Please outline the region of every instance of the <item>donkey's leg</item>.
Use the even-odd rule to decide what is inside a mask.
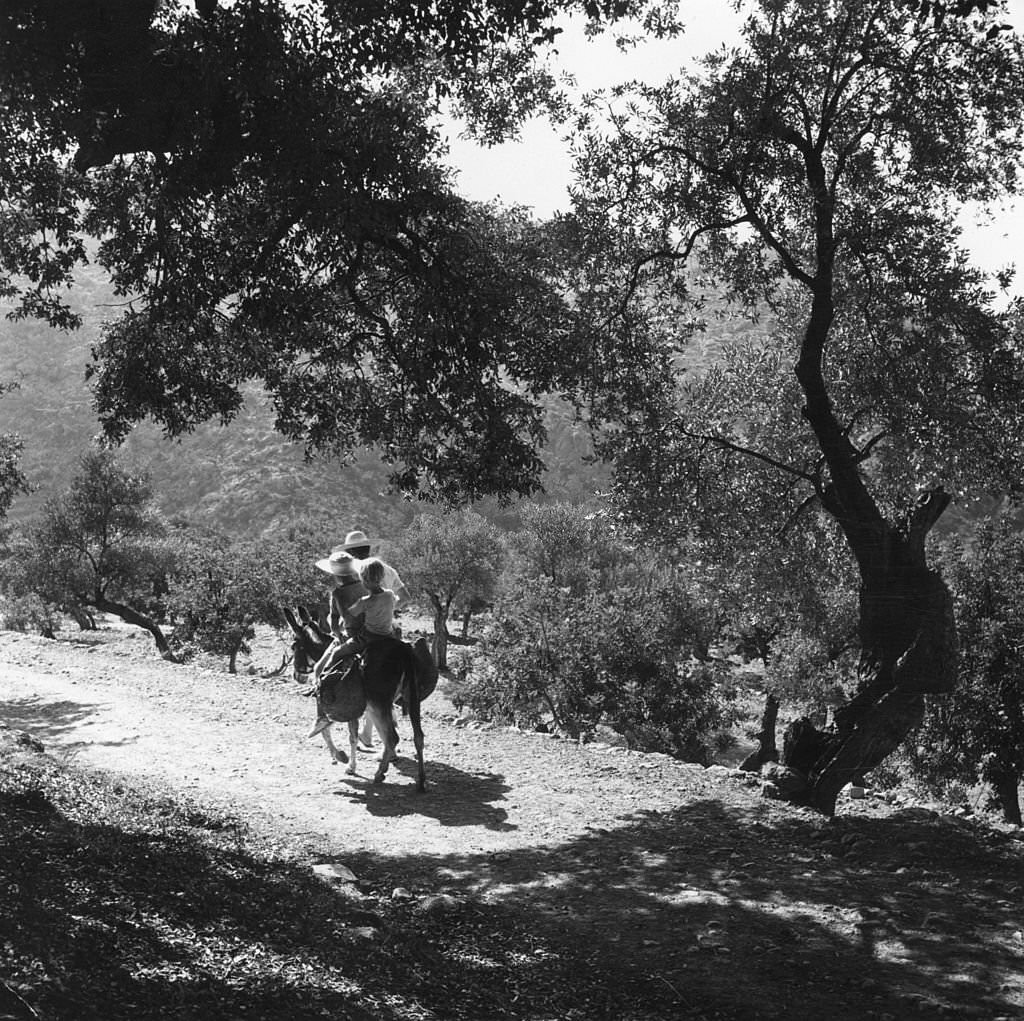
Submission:
[[[348,761],[348,757],[342,750],[337,748],[334,743],[331,736],[331,726],[329,725],[321,731],[322,736],[329,749],[332,758],[332,762],[337,762],[344,763]]]
[[[390,764],[396,757],[395,749],[398,742],[398,735],[393,716],[393,707],[389,700],[386,705],[375,705],[368,707],[373,716],[373,721],[384,742],[384,747],[379,765],[373,781],[376,785],[383,782]]]
[[[350,749],[350,764],[346,772],[349,775],[356,775],[357,771],[357,767],[356,763],[357,759],[358,732],[359,720],[349,720],[347,726],[348,726]]]

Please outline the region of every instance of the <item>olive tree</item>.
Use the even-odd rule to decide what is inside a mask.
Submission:
[[[315,555],[308,536],[299,530],[275,531],[255,539],[235,539],[217,532],[182,529],[170,536],[174,554],[167,592],[168,613],[175,623],[173,642],[175,649],[186,656],[197,648],[205,652],[228,657],[228,673],[236,673],[239,653],[248,653],[259,623],[278,629],[286,627],[283,608],[314,604],[321,586],[312,565]]]
[[[492,599],[503,569],[506,554],[501,531],[471,510],[449,515],[418,515],[404,531],[390,554],[400,564],[403,579],[413,596],[425,597],[434,615],[434,658],[439,669],[447,669],[448,621],[453,608],[470,606],[475,602],[488,602]]]
[[[23,442],[20,436],[14,433],[0,434],[0,521],[5,518],[10,507],[17,495],[30,491],[28,482],[21,467],[21,457],[23,449]],[[15,387],[15,384],[0,383],[0,398]]]
[[[625,508],[664,533],[711,527],[729,518],[742,521],[736,541],[762,541],[812,514],[826,514],[841,535],[859,577],[859,681],[826,732],[809,725],[791,730],[782,759],[808,780],[801,799],[829,814],[844,783],[882,761],[922,718],[925,693],[950,691],[955,681],[955,630],[950,593],[925,551],[925,538],[954,497],[974,491],[1019,488],[1024,424],[1019,398],[1024,362],[1019,328],[993,311],[984,281],[959,246],[956,214],[962,202],[988,202],[1017,189],[1024,118],[1024,62],[1020,38],[985,15],[937,22],[887,0],[766,0],[753,4],[738,47],[709,55],[694,74],[681,74],[660,87],[636,87],[616,110],[612,135],[591,128],[580,140],[576,230],[594,256],[584,270],[595,333],[631,347],[635,369],[605,401],[605,413],[627,426],[607,435],[606,449],[619,459],[618,493]],[[765,329],[717,365],[687,372],[687,346],[710,309],[693,300],[708,279],[725,299],[718,314],[760,316]]]
[[[59,606],[85,608],[114,615],[149,632],[163,658],[174,659],[160,623],[171,555],[164,541],[165,527],[155,508],[147,475],[125,469],[110,451],[91,451],[82,457],[80,470],[70,481],[66,489],[45,504],[38,519],[27,530],[26,562],[35,565],[34,571],[21,571],[26,584],[32,584],[41,596]]]

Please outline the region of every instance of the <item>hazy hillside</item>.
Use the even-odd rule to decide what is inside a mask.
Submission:
[[[423,507],[387,491],[387,468],[369,451],[348,467],[325,461],[305,463],[302,448],[289,443],[273,431],[271,408],[254,387],[240,417],[228,427],[208,425],[179,441],[168,441],[150,424],[136,429],[123,452],[127,462],[150,471],[160,506],[167,515],[225,528],[236,534],[258,534],[283,523],[323,520],[326,532],[340,532],[359,526],[382,538],[397,532]],[[84,379],[85,367],[104,316],[112,313],[113,301],[95,274],[89,274],[74,296],[86,324],[73,335],[54,330],[41,323],[0,321],[0,379],[19,383],[19,389],[0,399],[0,432],[19,432],[25,444],[23,467],[36,491],[16,501],[9,518],[16,521],[32,516],[49,496],[60,490],[77,467],[77,461],[99,429]],[[546,481],[547,499],[584,499],[603,487],[608,473],[583,461],[590,448],[585,430],[572,422],[570,413],[553,402],[549,414],[551,441],[544,457],[550,466]],[[488,504],[483,510],[508,520],[509,512]]]
[[[305,463],[302,449],[287,442],[273,431],[271,410],[254,387],[242,413],[229,427],[205,426],[180,441],[168,441],[150,424],[136,429],[123,450],[128,462],[150,472],[161,509],[169,516],[223,528],[234,534],[259,534],[280,525],[301,522],[320,525],[327,536],[360,526],[381,539],[396,535],[422,507],[387,491],[387,468],[369,451],[348,467],[325,461]],[[0,398],[0,432],[18,432],[25,443],[23,467],[36,491],[15,501],[9,517],[16,521],[31,517],[48,497],[63,488],[98,427],[84,379],[85,366],[104,317],[117,310],[98,270],[86,273],[74,297],[86,324],[73,335],[57,331],[35,321],[13,323],[0,317],[0,380],[19,382],[20,389]],[[608,469],[586,461],[591,449],[586,429],[574,421],[569,409],[551,400],[548,412],[549,442],[544,454],[548,468],[543,499],[582,500],[607,487]],[[729,338],[765,327],[734,316],[722,316],[722,303],[711,299],[706,329],[690,340],[682,365],[696,371],[716,362]],[[995,510],[999,500],[982,500],[970,508],[951,508],[943,523],[945,530],[961,530],[980,515]],[[477,509],[507,527],[515,525],[515,510],[487,501]]]

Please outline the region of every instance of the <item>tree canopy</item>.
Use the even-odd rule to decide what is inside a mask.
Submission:
[[[532,394],[572,386],[571,366],[557,356],[563,312],[553,247],[525,215],[471,204],[456,196],[431,119],[443,94],[486,73],[485,59],[509,58],[488,80],[514,107],[530,49],[554,37],[553,14],[569,8],[609,18],[637,6],[620,0],[465,0],[373,3],[199,2],[195,4],[90,0],[80,3],[6,3],[0,15],[0,130],[9,143],[0,156],[0,295],[15,301],[17,314],[43,316],[59,326],[77,325],[61,291],[88,258],[106,267],[123,301],[96,350],[95,395],[105,432],[117,440],[145,416],[176,436],[211,418],[229,419],[237,413],[245,380],[262,380],[276,403],[279,430],[315,450],[342,454],[376,443],[396,469],[395,481],[406,489],[444,498],[528,492],[537,486],[542,413]]]

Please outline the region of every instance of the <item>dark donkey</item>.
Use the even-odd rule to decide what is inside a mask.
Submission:
[[[335,762],[349,762],[347,774],[355,775],[359,717],[364,709],[384,742],[384,750],[373,783],[382,783],[395,753],[398,737],[394,714],[395,700],[399,700],[412,725],[418,766],[417,789],[425,791],[425,778],[420,703],[436,686],[437,673],[425,641],[421,637],[415,647],[395,638],[373,643],[366,652],[362,665],[355,657],[345,672],[345,680],[330,674],[322,678],[321,694],[317,701],[318,724],[313,731],[321,733]],[[294,676],[297,681],[307,680],[315,664],[330,644],[332,636],[321,628],[305,608],[299,607],[296,615],[286,608],[283,613],[293,632]],[[334,721],[349,723],[350,757],[336,747],[331,737],[331,725]],[[332,692],[340,683],[349,697],[333,699]],[[362,695],[354,701],[351,697],[354,688],[357,694]]]

